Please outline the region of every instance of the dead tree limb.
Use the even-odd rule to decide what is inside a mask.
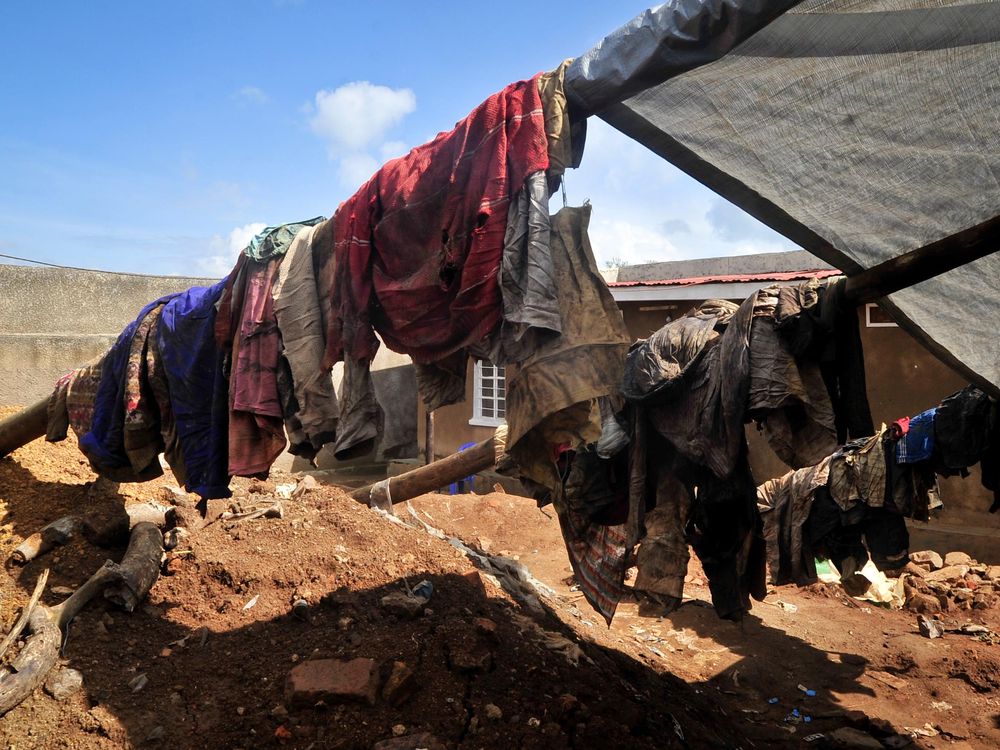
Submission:
[[[62,634],[52,611],[46,607],[38,607],[31,614],[28,625],[31,634],[20,653],[11,664],[13,674],[5,675],[0,681],[0,717],[19,704],[30,695],[43,683],[50,670],[57,663]]]
[[[408,472],[353,491],[351,497],[360,502],[380,507],[390,506],[439,489],[461,479],[493,467],[504,450],[506,442],[506,431],[501,427],[496,435],[469,448]]]
[[[37,581],[33,592],[26,606],[22,612],[18,620],[0,645],[0,663],[2,663],[2,659],[7,650],[17,639],[28,623],[31,615],[40,598],[48,579],[49,574],[49,570],[47,569],[42,572]]]
[[[46,434],[48,415],[48,398],[44,398],[27,408],[0,421],[0,459],[18,448]]]
[[[52,522],[39,531],[26,538],[14,551],[11,556],[14,562],[24,564],[47,552],[56,546],[63,545],[70,541],[82,528],[82,522],[79,517],[70,515],[62,517]]]
[[[132,612],[146,596],[158,577],[163,551],[163,537],[156,524],[141,522],[133,526],[128,547],[120,563],[108,561],[67,599],[60,605],[53,607],[37,606],[29,613],[26,629],[30,634],[17,658],[11,663],[12,673],[0,675],[0,717],[16,706],[41,685],[58,659],[59,649],[68,626],[88,602],[101,593],[114,604]],[[36,585],[32,601],[37,602],[47,576],[47,570]],[[12,643],[18,637],[8,635]]]

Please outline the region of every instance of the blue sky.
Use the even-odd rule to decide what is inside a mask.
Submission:
[[[317,0],[244,0],[240,2],[32,2],[17,0],[4,6],[4,44],[0,46],[0,166],[0,252],[53,263],[130,272],[222,276],[250,237],[260,226],[331,214],[379,164],[449,128],[490,93],[583,52],[642,8],[604,2],[566,4],[449,2],[321,2]],[[566,177],[570,203],[593,202],[592,239],[600,261],[621,257],[630,263],[789,249],[792,245],[621,134],[592,117],[583,166]]]

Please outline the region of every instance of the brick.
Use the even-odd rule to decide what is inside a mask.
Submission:
[[[288,674],[285,687],[285,697],[290,704],[298,706],[311,706],[317,702],[364,701],[374,705],[378,687],[378,670],[374,660],[366,658],[357,658],[352,660],[326,659],[310,660],[296,666]]]

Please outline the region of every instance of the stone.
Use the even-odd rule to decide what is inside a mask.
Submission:
[[[930,639],[939,638],[944,635],[944,627],[939,621],[930,619],[922,615],[918,616],[918,625],[921,635]]]
[[[484,599],[487,597],[485,585],[479,572],[474,570],[464,574],[462,576],[475,590],[476,596]]]
[[[925,580],[938,582],[947,581],[957,581],[963,579],[965,575],[969,572],[969,566],[962,564],[947,566],[929,573],[925,576]]]
[[[224,512],[229,511],[232,503],[231,499],[219,498],[212,498],[205,501],[205,515],[204,519],[205,523],[210,523],[218,520]]]
[[[461,634],[456,634],[446,642],[446,649],[449,665],[452,669],[463,672],[482,673],[488,672],[492,664],[492,654],[489,648],[478,639],[473,640],[461,637]]]
[[[297,706],[310,706],[319,701],[331,702],[342,701],[364,701],[374,705],[378,687],[378,673],[376,661],[368,658],[356,658],[351,660],[329,659],[315,659],[298,664],[288,674],[285,687],[285,698],[291,704]]]
[[[82,672],[71,668],[63,667],[52,671],[44,683],[44,691],[57,700],[61,701],[66,699],[81,689],[83,684]]]
[[[973,609],[990,609],[996,606],[997,598],[995,594],[982,592],[976,594],[973,600]]]
[[[498,641],[497,632],[497,625],[494,621],[484,617],[478,617],[474,619],[474,624],[477,634],[494,643]]]
[[[311,475],[305,475],[296,485],[290,496],[297,499],[318,486],[317,480]]]
[[[965,565],[972,565],[976,563],[967,553],[959,551],[954,551],[947,553],[944,557],[944,566]]]
[[[422,614],[427,603],[426,599],[411,596],[403,592],[393,592],[382,597],[381,602],[382,608],[388,613],[404,619],[412,619]]]
[[[404,661],[394,661],[391,671],[383,687],[382,697],[390,706],[397,707],[410,698],[417,690],[419,686],[414,672]]]
[[[560,719],[564,719],[572,715],[577,709],[579,705],[579,701],[573,694],[561,694],[556,700],[554,712],[555,716]]]
[[[922,614],[935,614],[941,612],[941,606],[939,600],[934,596],[916,591],[908,594],[906,601],[906,607],[908,610]]]
[[[416,734],[395,737],[377,742],[372,746],[372,750],[447,750],[446,745],[431,733],[424,732]]]
[[[938,570],[944,566],[944,562],[940,554],[931,550],[924,550],[911,553],[908,558],[914,563],[918,565],[926,565],[932,570]]]
[[[842,727],[827,734],[827,740],[830,746],[847,750],[883,750],[883,746],[880,741],[863,731],[850,727]]]
[[[484,706],[484,714],[487,719],[493,721],[499,721],[503,715],[502,710],[494,704],[489,703]]]
[[[988,566],[983,574],[984,578],[991,580],[1000,580],[1000,566]]]

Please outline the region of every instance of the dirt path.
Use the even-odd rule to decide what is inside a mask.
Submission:
[[[719,620],[711,607],[706,583],[698,564],[692,561],[685,593],[693,597],[669,617],[643,617],[634,604],[622,604],[610,630],[571,585],[571,572],[551,508],[543,513],[529,499],[492,493],[485,496],[428,495],[411,503],[421,517],[455,536],[519,559],[534,575],[558,593],[553,606],[561,620],[587,640],[625,653],[654,670],[679,676],[713,701],[720,721],[728,717],[744,729],[760,748],[784,743],[794,747],[815,746],[802,738],[850,725],[882,735],[917,728],[937,736],[917,736],[913,746],[927,748],[975,748],[985,750],[1000,747],[1000,647],[960,634],[933,640],[920,636],[914,613],[887,610],[848,598],[839,588],[820,584],[805,589],[789,586],[775,588],[741,625]],[[975,622],[1000,630],[1000,614],[995,609],[945,614],[947,623]],[[817,694],[809,697],[799,686]]]
[[[746,735],[718,712],[711,699],[611,645],[584,642],[580,653],[572,628],[549,616],[533,621],[523,607],[474,568],[460,550],[420,529],[392,522],[353,502],[337,489],[322,487],[284,502],[284,518],[198,525],[184,497],[178,509],[190,533],[168,557],[144,607],[130,615],[96,599],[73,622],[65,648],[65,664],[83,674],[83,687],[60,701],[41,689],[0,720],[1,750],[145,748],[408,748],[669,748],[750,747]],[[0,462],[0,558],[6,560],[21,539],[68,512],[114,516],[126,504],[170,497],[165,480],[100,492],[71,440],[55,446],[36,441]],[[79,538],[22,567],[7,565],[0,575],[0,633],[8,630],[44,568],[52,570],[44,603],[55,604],[86,579],[107,558],[120,559],[122,547],[103,549]],[[374,659],[372,703],[360,695],[293,703],[285,689],[289,672],[306,661]],[[402,593],[426,579],[434,585],[426,610],[411,619],[385,608],[383,596]],[[237,497],[245,504],[274,496],[277,484],[292,478],[279,476],[267,483],[236,481]],[[411,674],[404,690],[389,687],[396,670]],[[291,610],[297,598],[309,603],[300,619]]]

